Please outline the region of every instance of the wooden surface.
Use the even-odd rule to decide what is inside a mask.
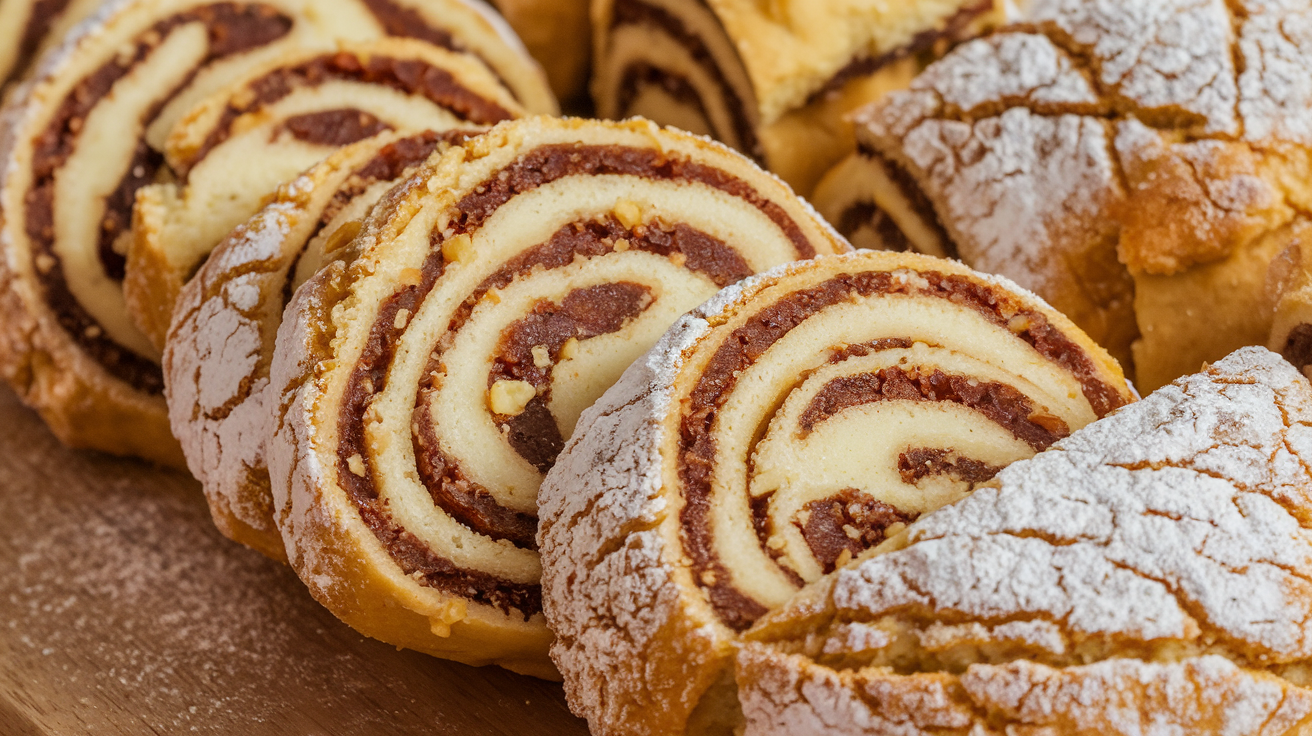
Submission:
[[[212,528],[198,485],[190,478],[137,463],[63,449],[7,389],[0,389],[0,734],[272,734],[285,735],[390,734],[502,734],[583,735],[587,728],[567,712],[559,685],[518,676],[496,668],[472,668],[389,647],[356,634],[313,601],[290,570],[226,540]]]

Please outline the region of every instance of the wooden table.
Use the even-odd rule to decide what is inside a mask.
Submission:
[[[275,734],[282,735],[393,734],[587,734],[584,724],[569,714],[559,685],[518,676],[494,667],[472,668],[397,649],[359,636],[314,602],[291,571],[223,538],[212,528],[198,483],[182,474],[158,470],[136,462],[65,450],[7,390],[0,390],[0,735],[17,736],[56,734]]]

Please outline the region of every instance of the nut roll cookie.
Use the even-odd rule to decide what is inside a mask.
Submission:
[[[297,291],[279,333],[270,376],[278,403],[268,453],[275,514],[291,563],[319,600],[357,630],[390,643],[473,664],[495,663],[533,675],[556,677],[547,650],[551,637],[542,614],[537,545],[537,488],[584,410],[683,313],[745,276],[800,258],[849,250],[847,245],[781,182],[719,144],[640,120],[626,123],[530,118],[504,124],[451,150],[383,198],[352,245]]]
[[[0,91],[8,82],[20,79],[43,50],[59,42],[75,24],[93,14],[102,4],[102,0],[0,0]]]
[[[10,97],[0,126],[0,315],[0,371],[65,443],[182,466],[178,444],[169,433],[157,350],[129,317],[121,287],[135,192],[168,173],[164,160],[165,137],[181,117],[202,100],[253,69],[298,48],[336,48],[337,40],[368,41],[399,25],[410,35],[440,36],[482,54],[491,41],[509,49],[495,28],[471,5],[453,0],[342,0],[262,0],[245,2],[182,0],[112,0],[41,63],[30,81]],[[511,79],[505,60],[487,61],[504,78]],[[527,73],[540,74],[529,58],[519,57]]]
[[[1280,357],[1261,348],[1246,348],[1072,435],[1033,459],[1014,464],[969,498],[925,517],[867,558],[824,580],[757,624],[738,658],[737,677],[747,736],[824,733],[844,736],[1038,734],[1138,736],[1147,733],[1272,736],[1306,734],[1312,726],[1312,538],[1307,531],[1312,510],[1312,386]]]
[[[1028,457],[1134,399],[1115,362],[1066,318],[1005,280],[980,275],[954,262],[918,255],[869,251],[786,266],[725,291],[681,321],[589,411],[540,492],[544,609],[558,638],[552,649],[572,707],[599,734],[732,734],[735,720],[732,661],[739,634],[765,613],[788,602],[798,589],[883,541],[919,516],[960,499],[1014,460]]]
[[[339,147],[385,131],[471,129],[522,116],[524,110],[478,59],[410,39],[387,38],[363,44],[349,44],[333,51],[307,50],[290,54],[256,70],[206,100],[182,118],[169,134],[163,154],[173,181],[146,186],[137,192],[123,289],[131,317],[156,347],[162,348],[179,289],[222,238],[259,209],[262,199],[279,186]]]
[[[1272,308],[1264,289],[1268,267],[1308,223],[1312,196],[1312,85],[1300,71],[1312,64],[1312,34],[1289,29],[1312,27],[1312,6],[1261,0],[1034,0],[1028,23],[961,45],[918,77],[911,87],[857,113],[858,154],[827,178],[814,194],[819,210],[857,240],[959,257],[974,268],[1010,277],[1050,301],[1129,367],[1141,389],[1152,390],[1246,345],[1265,344],[1272,325]]]
[[[451,130],[407,135],[390,131],[345,148],[280,188],[269,203],[222,242],[182,290],[163,356],[163,369],[173,434],[180,439],[191,473],[202,482],[214,522],[222,533],[275,559],[286,560],[282,539],[274,523],[265,448],[268,419],[269,373],[276,333],[290,295],[319,269],[325,254],[351,241],[376,200],[448,142],[459,142],[474,132]]]
[[[600,116],[614,118],[638,115],[723,140],[778,174],[807,196],[821,175],[853,148],[852,131],[844,115],[894,89],[903,89],[922,65],[922,59],[1001,21],[1004,3],[993,0],[903,0],[879,3],[835,2],[831,0],[787,0],[765,3],[748,0],[604,0],[593,4],[594,52],[593,94]]]

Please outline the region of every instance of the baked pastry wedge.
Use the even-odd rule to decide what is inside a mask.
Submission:
[[[1066,318],[1005,280],[982,275],[951,261],[919,255],[867,251],[785,266],[726,290],[679,322],[588,412],[539,492],[544,608],[557,639],[552,648],[572,708],[598,734],[730,734],[738,721],[732,661],[742,633],[766,612],[786,604],[805,583],[819,579],[934,509],[959,500],[1013,461],[1026,458],[1134,399],[1115,362]]]
[[[254,70],[196,106],[171,129],[163,153],[171,181],[145,186],[137,192],[123,287],[129,314],[157,348],[162,349],[179,290],[222,238],[257,211],[265,197],[279,185],[342,146],[388,130],[403,131],[473,129],[521,116],[526,112],[483,64],[471,55],[456,53],[413,39],[385,38],[366,43],[345,44],[332,51],[306,50],[291,53]]]
[[[749,631],[737,661],[737,680],[747,736],[775,734],[1062,734],[1098,736],[1154,733],[1304,735],[1312,725],[1311,616],[1312,539],[1306,530],[1312,502],[1312,386],[1280,357],[1261,348],[1246,348],[1070,436],[1032,459],[1013,464],[967,499],[928,515],[866,558],[804,592]]]
[[[138,189],[155,182],[164,170],[164,138],[184,113],[217,90],[256,67],[297,48],[335,48],[338,39],[368,42],[399,26],[409,35],[435,35],[479,53],[502,78],[513,78],[507,60],[485,54],[490,43],[509,48],[495,29],[473,6],[453,0],[313,0],[261,0],[257,2],[201,2],[197,0],[111,0],[58,49],[45,57],[31,80],[9,99],[0,133],[0,327],[0,371],[65,443],[177,465],[184,463],[178,445],[168,430],[158,352],[129,317],[121,286],[133,203]],[[541,75],[531,61],[521,56],[517,64],[531,74]]]
[[[1268,267],[1306,225],[1312,194],[1312,88],[1303,72],[1312,62],[1312,34],[1312,9],[1301,3],[1209,0],[1036,0],[1030,3],[1026,23],[960,46],[917,78],[910,88],[856,114],[860,152],[827,177],[814,194],[819,210],[862,244],[952,255],[983,271],[1005,275],[1049,300],[1122,361],[1143,390],[1152,390],[1246,345],[1266,344],[1273,311],[1264,289]]]
[[[346,147],[283,186],[258,213],[223,240],[181,292],[163,356],[163,371],[173,433],[180,441],[192,474],[201,481],[215,524],[224,535],[281,561],[287,560],[283,541],[274,522],[265,447],[269,415],[269,372],[277,331],[289,296],[324,264],[325,254],[349,242],[360,231],[360,223],[381,196],[445,146],[477,132],[450,130],[407,134],[388,132]]]
[[[102,5],[101,0],[0,0],[0,90],[4,89],[7,83],[19,80],[42,51],[58,42],[78,22],[90,16]]]
[[[546,651],[552,637],[542,616],[537,538],[537,489],[583,411],[684,312],[743,277],[789,261],[850,249],[788,186],[722,145],[643,121],[620,123],[537,117],[506,123],[451,149],[382,198],[357,238],[295,293],[279,333],[270,376],[275,415],[268,451],[275,518],[292,565],[317,599],[361,633],[401,646],[472,664],[492,664],[543,677],[557,677]]]
[[[908,0],[880,3],[819,2],[799,0],[763,3],[750,0],[604,0],[593,5],[594,51],[593,93],[599,116],[617,118],[638,115],[722,140],[780,175],[803,195],[809,195],[819,177],[853,148],[852,131],[844,115],[894,89],[903,89],[923,64],[920,54],[941,53],[945,47],[1000,23],[1006,17],[1005,2],[990,0]]]

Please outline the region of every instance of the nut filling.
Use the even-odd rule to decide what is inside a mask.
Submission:
[[[1085,351],[1056,329],[1042,313],[1020,307],[1016,298],[963,277],[926,271],[913,280],[901,280],[888,271],[845,275],[787,296],[753,316],[717,349],[689,396],[681,420],[678,471],[685,503],[679,518],[695,578],[702,581],[711,604],[724,624],[742,631],[770,608],[739,589],[715,547],[711,505],[718,458],[715,426],[721,409],[733,394],[740,375],[786,335],[820,312],[856,298],[904,295],[948,300],[978,313],[993,324],[1004,327],[1047,359],[1075,376],[1096,416],[1103,416],[1127,402],[1123,394],[1097,377],[1095,364]],[[929,368],[895,366],[872,372],[841,376],[824,384],[797,418],[797,433],[802,439],[842,412],[879,402],[946,402],[958,404],[998,425],[1034,451],[1041,451],[1071,432],[1066,421],[1035,406],[1032,400],[1012,386]],[[903,481],[915,485],[929,478],[946,476],[972,485],[989,480],[1000,467],[939,448],[908,447],[899,454],[897,464]],[[822,566],[832,570],[842,547],[855,554],[883,540],[882,532],[854,530],[847,543],[837,546],[809,521],[798,524],[811,532],[807,539]],[[769,493],[754,495],[751,500],[756,534],[763,548],[778,562],[779,552]],[[886,339],[867,346],[834,346],[830,365],[884,351],[903,350],[912,340]],[[796,571],[784,566],[782,574],[800,584]],[[752,486],[753,465],[748,466],[748,487]]]

